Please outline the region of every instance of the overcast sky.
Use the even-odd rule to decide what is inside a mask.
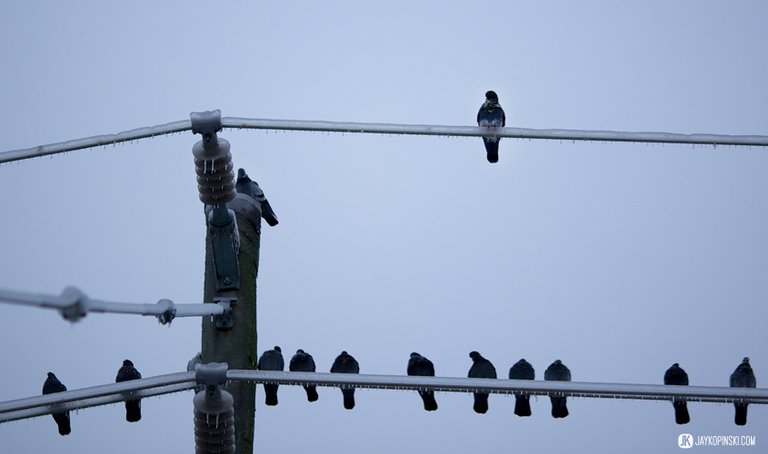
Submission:
[[[258,352],[279,344],[288,357],[300,347],[314,355],[319,371],[327,372],[336,354],[345,349],[358,359],[362,373],[403,374],[411,350],[431,358],[439,376],[466,376],[475,349],[493,362],[502,378],[521,356],[533,363],[538,380],[549,363],[561,358],[578,382],[661,383],[664,371],[675,361],[688,371],[691,385],[724,386],[744,355],[751,357],[759,387],[768,382],[768,241],[768,151],[760,148],[501,140],[499,164],[489,165],[480,139],[225,130],[236,163],[260,183],[280,220],[278,227],[263,226],[258,301]],[[473,126],[485,91],[495,89],[512,127],[768,135],[768,4],[762,1],[509,2],[393,1],[383,2],[11,2],[0,16],[0,152],[185,119],[193,111],[221,109],[224,116]],[[197,193],[191,148],[199,137],[183,134],[0,165],[0,287],[54,294],[73,284],[97,299],[150,303],[166,297],[178,303],[202,303],[205,224]],[[342,453],[538,451],[674,452],[678,435],[756,435],[759,447],[768,444],[768,407],[750,405],[748,426],[734,426],[732,405],[690,403],[691,424],[677,427],[670,402],[569,399],[570,417],[551,419],[548,398],[532,399],[533,417],[515,417],[513,397],[491,396],[488,414],[474,414],[471,395],[437,393],[439,411],[426,413],[416,392],[358,390],[356,409],[345,411],[339,390],[321,388],[319,401],[309,405],[301,388],[280,387],[278,407],[265,407],[258,388],[255,433],[257,452],[305,452],[310,449]],[[169,329],[146,317],[92,314],[73,326],[53,311],[2,305],[0,401],[40,394],[46,371],[53,371],[71,389],[112,382],[123,359],[130,357],[145,377],[180,371],[200,348],[200,320],[179,318]],[[73,413],[71,436],[60,437],[50,416],[0,425],[2,449],[15,452],[193,452],[192,392],[145,400],[141,423],[126,424],[121,404]],[[726,452],[756,452],[759,448],[735,448]]]

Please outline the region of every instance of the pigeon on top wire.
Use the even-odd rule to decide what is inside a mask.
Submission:
[[[468,373],[468,378],[497,378],[496,370],[492,363],[476,351],[472,351],[469,355],[473,362],[473,364]],[[476,413],[483,414],[488,411],[488,393],[473,393],[474,401],[473,408]]]
[[[535,380],[535,371],[532,365],[524,359],[521,359],[509,369],[509,379],[526,380]],[[530,396],[526,394],[515,393],[516,402],[515,403],[514,414],[522,417],[531,416],[531,409],[529,400]]]
[[[664,374],[664,385],[673,385],[688,386],[689,384],[688,374],[680,367],[678,363],[674,363]],[[677,424],[686,424],[690,422],[690,418],[686,400],[681,398],[673,398],[673,405],[675,412],[675,420]]]
[[[359,365],[355,358],[350,355],[345,351],[342,351],[340,355],[337,356],[330,370],[331,373],[346,373],[359,374]],[[354,395],[355,391],[355,387],[342,387],[341,391],[343,395],[343,403],[345,409],[350,410],[354,408],[355,404],[355,400]]]
[[[43,395],[65,391],[67,390],[66,386],[62,384],[52,372],[47,372],[47,378],[44,383],[42,391]],[[63,436],[71,433],[71,429],[69,411],[58,413],[53,413],[52,416],[58,427],[59,434]]]
[[[301,349],[298,349],[289,362],[289,371],[312,372],[316,371],[315,363],[312,356]],[[305,385],[304,388],[309,402],[317,401],[319,397],[315,385]]]
[[[477,116],[477,122],[479,127],[490,128],[494,129],[500,127],[504,127],[506,122],[505,114],[499,103],[497,94],[493,91],[488,91],[485,95],[486,99],[479,109]],[[487,154],[487,159],[490,163],[494,163],[498,162],[499,137],[483,137],[483,139]]]
[[[118,371],[116,377],[116,382],[120,382],[143,378],[130,359],[123,360],[122,366]],[[125,400],[126,417],[126,421],[131,422],[138,422],[141,418],[141,399]]]
[[[435,371],[433,363],[429,359],[413,351],[410,355],[407,367],[407,375],[412,376],[435,376]],[[420,390],[418,392],[423,401],[424,409],[427,411],[433,411],[437,410],[438,406],[434,396],[434,391]]]
[[[756,378],[749,362],[749,358],[745,357],[730,376],[730,387],[737,387],[756,388]],[[747,421],[747,412],[748,402],[740,402],[734,403],[735,409],[735,425],[746,425]]]
[[[257,365],[257,370],[267,370],[282,371],[284,368],[284,360],[279,346],[275,346],[273,349],[265,351],[259,359]],[[277,393],[279,385],[277,384],[270,384],[264,383],[265,397],[265,404],[268,406],[276,406],[278,403]]]
[[[544,376],[545,380],[558,381],[571,381],[571,371],[558,359],[545,370]],[[564,418],[568,416],[569,412],[567,408],[567,397],[550,395],[552,409],[551,413],[554,418]]]

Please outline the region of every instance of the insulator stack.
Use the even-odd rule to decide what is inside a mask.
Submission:
[[[223,138],[213,138],[217,141],[217,145],[206,144],[202,141],[197,142],[193,148],[193,152],[197,176],[197,180],[200,200],[204,203],[210,205],[223,205],[235,198],[235,183],[232,159],[229,142]]]
[[[218,386],[208,385],[205,390],[198,392],[193,399],[194,409],[195,441],[197,454],[235,454],[234,400],[232,395]]]

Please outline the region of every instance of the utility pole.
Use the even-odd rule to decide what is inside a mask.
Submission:
[[[205,204],[207,232],[206,243],[204,302],[228,305],[231,310],[220,316],[204,317],[202,321],[201,363],[226,362],[229,369],[257,369],[256,293],[262,216],[271,225],[277,225],[277,220],[259,185],[251,180],[243,169],[238,170],[238,178],[235,185],[229,143],[216,137],[216,132],[222,129],[220,111],[192,114],[193,132],[200,132],[204,138],[193,148],[201,199]],[[234,398],[236,454],[253,454],[256,383],[240,381],[231,383],[224,387]]]

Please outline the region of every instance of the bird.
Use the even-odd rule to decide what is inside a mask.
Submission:
[[[688,386],[689,384],[688,374],[679,366],[679,363],[675,363],[664,373],[664,385],[675,385]],[[687,407],[686,400],[679,398],[673,398],[673,405],[675,412],[675,420],[678,425],[686,424],[690,422],[690,416]]]
[[[236,192],[252,197],[255,200],[259,202],[262,218],[264,218],[270,226],[276,226],[279,222],[272,208],[259,185],[249,177],[244,169],[240,168],[238,171],[238,176],[235,185]]]
[[[509,379],[526,380],[535,380],[535,371],[532,365],[524,359],[520,359],[509,370]],[[519,393],[515,393],[516,402],[515,403],[514,414],[522,417],[531,416],[531,409],[529,400],[530,396],[526,394]]]
[[[279,346],[274,346],[273,349],[264,351],[258,361],[257,366],[257,370],[265,370],[282,371],[284,368],[284,360]],[[276,406],[278,403],[277,393],[279,385],[264,383],[265,397],[265,404],[268,406]]]
[[[554,381],[571,381],[571,373],[567,366],[562,363],[561,360],[557,359],[545,371],[544,376],[545,380]],[[550,395],[552,409],[551,413],[554,418],[566,418],[569,414],[567,407],[567,396],[560,396]]]
[[[42,390],[43,395],[54,393],[63,392],[67,390],[66,386],[61,383],[53,372],[47,372],[47,378],[44,383]],[[58,427],[59,434],[63,436],[71,433],[71,429],[69,411],[51,414]]]
[[[340,355],[338,355],[334,361],[330,370],[331,373],[340,373],[359,374],[359,365],[356,359],[350,355],[346,351],[342,351]],[[355,405],[355,401],[354,397],[355,389],[354,387],[342,387],[341,391],[343,395],[343,400],[344,408],[351,411]]]
[[[311,372],[315,372],[316,368],[314,360],[312,356],[301,349],[298,349],[289,362],[289,371]],[[305,385],[304,388],[309,402],[317,401],[319,397],[315,385]]]
[[[430,360],[416,352],[411,352],[407,367],[407,375],[412,376],[435,376],[435,371],[433,363]],[[419,390],[418,392],[423,401],[424,409],[427,411],[433,411],[437,410],[438,406],[434,396],[434,391],[424,390],[425,391]]]
[[[142,378],[141,374],[134,366],[131,360],[127,359],[123,361],[122,366],[118,371],[116,377],[116,382],[120,382],[138,379]],[[141,418],[141,399],[125,400],[126,417],[126,421],[131,422],[138,422]]]
[[[476,351],[471,351],[469,355],[473,362],[473,364],[468,373],[468,378],[489,378],[493,379],[497,378],[496,370],[492,363]],[[473,408],[476,413],[483,414],[488,411],[488,393],[481,393],[477,392],[473,394],[474,402]]]
[[[756,378],[749,362],[749,358],[745,357],[730,376],[730,387],[756,388]],[[735,425],[746,425],[747,421],[747,412],[748,402],[740,402],[734,403],[735,409]]]
[[[505,114],[499,103],[497,94],[493,91],[487,91],[485,95],[485,100],[478,111],[477,118],[478,126],[486,128],[493,128],[504,127],[506,122]],[[499,137],[483,137],[484,144],[486,149],[488,162],[493,163],[498,162]]]

